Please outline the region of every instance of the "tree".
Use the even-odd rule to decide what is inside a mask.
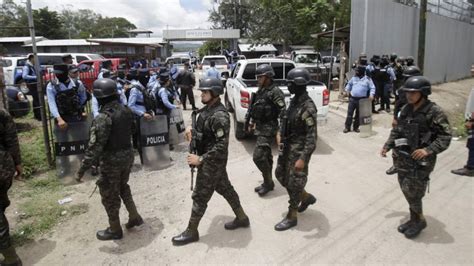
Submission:
[[[198,53],[201,58],[206,55],[210,55],[221,54],[221,42],[217,40],[210,40],[212,41],[207,41],[198,49]],[[223,46],[226,47],[227,43],[223,43]]]
[[[42,36],[49,39],[62,39],[66,37],[66,31],[64,30],[63,23],[59,15],[56,11],[49,11],[47,7],[36,10],[33,10],[33,15],[35,30],[37,36]]]
[[[220,4],[217,10],[210,10],[210,12],[208,21],[212,22],[212,28],[217,29],[239,29],[242,37],[248,37],[251,23],[253,19],[252,12],[252,1],[232,0],[223,0]]]

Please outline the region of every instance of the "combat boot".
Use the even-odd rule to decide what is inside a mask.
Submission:
[[[117,240],[122,239],[123,235],[123,232],[119,220],[115,220],[117,221],[110,221],[110,227],[104,230],[101,230],[97,231],[96,236],[98,240],[106,241],[109,240]]]
[[[262,184],[254,188],[254,191],[258,193],[258,191],[262,189],[264,186],[263,182]]]
[[[289,211],[287,215],[282,221],[275,225],[274,229],[277,231],[284,231],[289,229],[297,225],[297,210],[295,209],[289,209]]]
[[[224,226],[226,230],[233,230],[242,227],[249,227],[249,225],[250,225],[248,216],[244,212],[242,207],[240,207],[234,210],[234,211],[236,215],[236,218],[232,221],[225,224]]]
[[[130,229],[136,226],[139,226],[143,224],[144,222],[142,218],[139,214],[133,201],[132,203],[126,204],[127,211],[129,212],[129,218],[128,222],[125,225],[126,229]]]
[[[199,234],[197,228],[200,220],[192,217],[189,222],[188,226],[186,230],[180,234],[172,238],[172,241],[173,245],[178,246],[185,245],[189,243],[195,242],[199,240]]]
[[[304,212],[308,207],[308,206],[313,204],[316,203],[317,199],[312,194],[308,193],[304,190],[303,191],[301,194],[301,202],[299,207],[298,208],[298,212]]]
[[[414,212],[410,209],[410,219],[406,222],[402,224],[397,228],[398,232],[403,233],[412,225],[415,218],[415,216]]]
[[[271,183],[267,184],[262,184],[262,188],[258,191],[259,196],[263,196],[266,195],[266,194],[274,189],[274,185],[273,180]]]
[[[397,173],[398,172],[396,167],[394,166],[390,167],[387,171],[386,169],[386,174],[388,175],[392,175]]]
[[[417,218],[412,224],[404,233],[405,237],[409,239],[416,238],[414,237],[418,236],[423,229],[426,228],[427,224],[425,219],[421,213],[419,216],[416,213]]]
[[[13,246],[11,246],[8,248],[0,251],[0,253],[4,256],[4,260],[2,261],[0,261],[0,265],[3,266],[22,266],[22,262],[20,258],[18,256]]]

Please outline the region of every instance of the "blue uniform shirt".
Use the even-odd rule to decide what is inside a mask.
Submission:
[[[91,106],[94,119],[95,118],[99,115],[99,105],[97,99],[94,95],[92,95],[91,104]],[[119,83],[117,83],[117,91],[119,95],[120,101],[123,104],[121,105],[127,106],[127,99],[125,94],[123,90],[123,86]]]
[[[211,68],[210,67],[206,73],[206,77],[214,77],[218,79],[220,79],[220,72],[214,67]]]
[[[135,86],[130,90],[130,93],[127,106],[132,110],[132,112],[138,116],[143,116],[146,111],[146,109],[144,105],[144,100],[142,92],[138,89],[137,90],[136,86],[143,86],[137,82],[133,82],[131,83]]]
[[[59,90],[60,91],[64,91],[72,89],[77,84],[79,100],[81,105],[85,104],[87,99],[85,87],[83,86],[82,82],[78,81],[74,82],[70,82],[66,88],[65,84],[57,81],[49,82],[46,89],[48,102],[49,107],[50,111],[54,118],[56,118],[60,117],[56,102],[56,96],[57,94],[56,87],[57,86],[53,85],[53,82],[58,82]]]
[[[22,70],[22,78],[28,83],[35,82],[37,81],[37,77],[35,71],[34,66],[28,61],[24,66]]]
[[[374,96],[375,94],[375,86],[371,79],[366,76],[360,78],[356,76],[355,76],[350,79],[350,80],[347,85],[346,84],[345,90],[350,93],[352,97],[367,97],[367,93],[370,89],[370,96]]]
[[[160,97],[163,103],[167,108],[171,110],[177,108],[174,104],[169,101],[169,97],[172,93],[173,95],[171,96],[175,99],[179,98],[178,97],[178,94],[175,92],[171,92],[164,87],[159,88],[158,97]],[[163,110],[159,109],[156,111],[159,113],[163,113]]]

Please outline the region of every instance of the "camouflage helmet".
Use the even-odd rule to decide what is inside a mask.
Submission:
[[[403,77],[408,78],[415,76],[421,76],[422,74],[421,70],[416,66],[408,66],[403,72]]]
[[[408,92],[414,92],[418,91],[422,93],[423,96],[427,96],[431,94],[431,84],[429,80],[426,77],[422,76],[415,76],[408,78],[408,79],[403,86],[403,91]]]
[[[286,78],[288,83],[292,83],[298,86],[303,86],[307,85],[311,82],[311,78],[310,74],[308,70],[304,68],[295,68],[291,70],[287,74]]]
[[[208,77],[201,80],[200,81],[198,90],[205,91],[210,91],[213,93],[214,97],[217,97],[219,95],[223,94],[224,90],[223,89],[223,85],[220,79],[219,79],[212,77]]]
[[[117,94],[117,87],[116,82],[111,79],[107,78],[102,78],[104,79],[97,79],[93,84],[93,92],[94,96],[98,99],[100,99],[112,96],[116,96]]]
[[[263,65],[259,65],[256,70],[256,75],[257,77],[261,76],[265,76],[264,75],[270,78],[273,78],[275,74],[275,73],[272,67],[268,64],[261,64]]]

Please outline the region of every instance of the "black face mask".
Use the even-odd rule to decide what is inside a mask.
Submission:
[[[67,78],[69,78],[67,73],[63,73],[65,74],[56,74],[56,76],[59,82],[64,83],[69,79]]]
[[[288,84],[288,89],[291,95],[292,94],[299,95],[303,93],[305,90],[305,86],[299,86],[292,82],[291,82],[289,83]]]

